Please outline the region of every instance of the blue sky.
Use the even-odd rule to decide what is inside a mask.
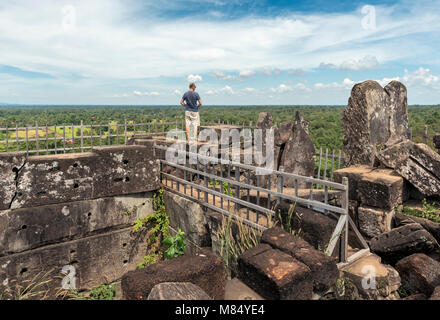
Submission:
[[[346,104],[353,84],[366,80],[376,80],[384,86],[393,79],[403,82],[408,87],[408,100],[410,104],[440,104],[440,0],[398,1],[341,1],[185,0],[166,1],[114,0],[77,0],[63,1],[45,0],[35,1],[0,2],[0,102],[26,104],[107,104],[138,105],[177,104],[189,81],[195,81],[205,104],[243,105],[256,104],[321,104],[325,105]]]

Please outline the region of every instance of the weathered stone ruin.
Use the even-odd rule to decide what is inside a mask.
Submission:
[[[38,281],[49,281],[45,287],[49,292],[49,297],[54,298],[58,290],[62,289],[63,279],[71,279],[77,289],[87,289],[119,279],[129,270],[135,268],[144,255],[146,244],[144,240],[132,233],[132,225],[136,220],[152,213],[151,192],[159,188],[159,166],[151,150],[144,146],[126,146],[122,147],[100,147],[89,153],[26,157],[16,154],[0,154],[0,174],[6,179],[2,179],[0,214],[0,292],[4,292],[45,273],[47,277]],[[71,274],[63,271],[63,266],[72,266],[75,271]]]
[[[302,117],[298,111],[297,111],[292,133],[286,143],[281,156],[280,166],[283,166],[285,172],[287,172],[308,177],[313,177],[315,169],[315,155],[316,153],[314,145],[309,136],[308,131],[308,124]],[[285,179],[284,186],[288,187],[292,187],[295,185],[293,179]],[[300,183],[299,188],[308,188],[311,186],[306,183]]]
[[[406,90],[405,86],[397,81],[393,81],[383,88],[375,81],[365,81],[354,86],[351,93],[348,104],[344,112],[343,125],[343,134],[344,158],[346,166],[359,165],[373,165],[374,163],[376,154],[383,148],[391,145],[404,139],[410,139],[410,132],[408,120],[408,114]]]
[[[362,233],[369,241],[370,250],[379,257],[383,262],[395,267],[401,278],[403,287],[411,296],[407,299],[429,299],[440,282],[438,256],[440,251],[439,236],[440,224],[421,213],[420,217],[405,214],[401,210],[410,203],[416,203],[423,199],[435,199],[440,197],[440,155],[425,144],[417,144],[411,141],[408,120],[406,89],[400,82],[393,81],[383,89],[376,81],[367,81],[355,85],[344,113],[344,148],[346,168],[335,171],[334,175],[335,181],[340,182],[344,176],[349,179],[350,214]]]
[[[438,134],[433,137],[433,141],[435,148],[439,149],[438,150],[439,155],[440,153],[440,134]]]

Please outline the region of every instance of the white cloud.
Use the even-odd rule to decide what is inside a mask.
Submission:
[[[273,67],[263,67],[265,68],[261,68],[259,71],[260,74],[266,76],[276,76],[281,74],[281,70],[279,68]]]
[[[244,70],[240,72],[239,75],[240,78],[247,78],[252,76],[255,75],[255,71],[251,70]]]
[[[218,91],[221,93],[233,94],[235,93],[231,87],[227,85]]]
[[[329,89],[327,88],[334,89],[350,89],[354,86],[355,82],[352,80],[348,78],[345,78],[342,82],[338,82],[324,83],[315,83],[314,88],[317,89]]]
[[[290,86],[283,84],[276,88],[270,88],[269,91],[275,93],[283,93],[297,91],[311,91],[311,89],[304,84],[302,83],[298,83],[298,84],[291,86]]]
[[[291,69],[287,70],[287,74],[293,76],[305,76],[306,74],[306,73],[303,69],[297,68],[295,69]]]
[[[238,75],[234,75],[226,74],[225,72],[221,71],[214,72],[210,75],[213,77],[217,79],[224,80],[243,80],[251,77],[256,74],[256,72],[252,70],[243,70],[239,72]]]
[[[189,82],[201,82],[202,80],[202,76],[198,75],[194,75],[190,74],[191,75],[188,75],[186,79],[188,83]]]
[[[246,93],[253,93],[257,92],[257,89],[253,88],[244,88],[242,91]]]
[[[333,69],[338,68],[342,70],[359,71],[375,69],[379,66],[379,61],[375,56],[369,55],[364,56],[364,57],[357,60],[355,59],[350,59],[342,61],[339,65],[332,63],[321,62],[318,68],[329,69]]]
[[[181,91],[177,89],[177,90],[174,91],[173,94],[178,95],[182,95],[182,92]]]
[[[159,96],[160,94],[160,93],[156,91],[148,92],[133,91],[133,94],[136,96]]]
[[[421,67],[415,71],[411,73],[408,72],[408,70],[405,70],[405,74],[402,78],[402,82],[403,81],[410,85],[421,85],[428,86],[437,84],[440,82],[440,78],[437,76],[432,74],[430,70],[430,69],[425,68]]]
[[[360,71],[365,70],[370,70],[375,68],[379,66],[379,63],[376,57],[369,55],[366,56],[358,60],[352,60],[352,59],[342,62],[340,66],[340,69],[345,70]]]

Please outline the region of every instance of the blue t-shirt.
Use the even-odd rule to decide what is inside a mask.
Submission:
[[[198,112],[198,105],[197,103],[200,98],[199,94],[197,92],[190,90],[184,94],[182,98],[184,101],[186,105],[186,111],[197,112]]]

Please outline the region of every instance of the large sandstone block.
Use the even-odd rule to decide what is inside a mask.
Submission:
[[[403,203],[408,197],[408,191],[404,179],[396,174],[391,169],[377,169],[363,174],[361,179],[358,184],[358,191],[360,198],[362,204],[375,207],[387,209],[392,209]]]
[[[12,204],[11,209],[26,207],[31,207],[56,203],[88,199],[93,198],[93,182],[95,173],[99,167],[97,154],[90,153],[52,155],[40,156],[32,156],[28,158],[25,164],[18,174],[17,181],[17,195]]]
[[[261,129],[269,129],[272,127],[273,119],[271,113],[267,112],[261,112],[260,114],[259,112],[258,122],[257,120],[256,128]]]
[[[429,299],[430,300],[440,300],[440,286],[436,286],[438,287],[435,287],[431,296]]]
[[[395,169],[398,174],[399,174],[407,180],[414,186],[423,194],[427,196],[440,195],[440,178],[433,174],[433,172],[427,170],[421,166],[419,162],[415,161],[413,158],[409,157],[398,165]]]
[[[387,232],[391,231],[392,221],[394,214],[394,209],[383,209],[365,206],[360,206],[358,209],[358,217],[359,229],[361,233],[369,238],[372,238],[381,234]]]
[[[48,246],[16,254],[0,257],[0,292],[4,292],[8,286],[12,290],[40,274],[48,272],[50,283],[45,287],[50,291],[51,298],[58,291],[62,289],[62,281],[66,275],[62,273],[63,266],[69,266],[74,268],[76,280],[76,288],[80,290],[85,289],[90,289],[104,283],[112,282],[121,278],[123,274],[136,268],[136,266],[142,259],[145,254],[147,245],[137,235],[132,233],[132,228],[123,229],[68,242]]]
[[[393,264],[404,257],[408,256],[415,253],[424,253],[428,254],[440,248],[435,238],[418,223],[414,223],[412,224],[408,224],[391,230],[390,232],[384,233],[374,238],[370,242],[370,249],[379,256],[387,263]]]
[[[413,293],[422,293],[428,296],[432,294],[435,288],[440,285],[440,263],[422,253],[418,253],[406,257],[397,262],[396,267],[406,287]]]
[[[150,191],[158,189],[160,182],[160,170],[159,163],[154,156],[151,148],[144,146],[111,146],[107,147],[102,147],[94,148],[94,151],[99,157],[101,171],[97,172],[93,187],[93,197],[98,197],[136,193]]]
[[[324,290],[334,285],[339,277],[339,271],[336,264],[337,262],[335,258],[328,256],[322,252],[317,250],[301,238],[288,233],[279,227],[274,227],[264,231],[261,238],[261,243],[266,243],[270,245],[274,248],[278,249],[292,256],[310,268],[312,275],[315,290]]]
[[[209,230],[208,222],[206,217],[204,208],[199,204],[193,201],[187,199],[174,193],[168,192],[164,192],[164,201],[170,221],[170,225],[176,229],[179,228],[185,232],[187,238],[201,247],[207,247],[211,245],[211,238]]]
[[[160,283],[167,282],[189,282],[195,284],[208,294],[212,298],[216,300],[220,300],[224,299],[225,289],[225,270],[222,260],[207,250],[202,250],[196,255],[185,255],[170,260],[159,262],[142,269],[131,271],[124,275],[121,282],[124,297],[129,300],[146,300],[154,286]]]
[[[383,89],[377,81],[366,81],[356,84],[353,88],[347,106],[344,111],[343,126],[344,162],[347,166],[359,164],[369,165],[373,165],[378,150],[384,146],[393,144],[405,139],[410,139],[410,131],[408,121],[408,109],[407,104],[406,89],[404,85],[397,81],[392,81]]]
[[[46,245],[85,237],[100,231],[115,228],[128,227],[135,221],[150,214],[153,210],[151,201],[152,193],[142,193],[140,194],[70,202],[66,203],[4,211],[0,212],[0,256],[32,249]]]
[[[286,144],[281,157],[280,166],[284,167],[285,172],[291,173],[308,177],[313,177],[315,170],[315,157],[316,153],[314,145],[303,125],[302,118],[298,111],[296,113],[296,118],[292,134]],[[295,180],[291,178],[284,178],[284,187],[295,187]],[[310,183],[303,182],[299,181],[298,186],[300,188],[306,188],[310,187]]]
[[[434,135],[433,140],[433,142],[435,146],[436,149],[437,147],[439,154],[440,152],[440,134],[436,134],[438,135]]]
[[[415,143],[408,139],[401,142],[391,146],[378,153],[377,156],[378,160],[385,166],[392,169],[396,168],[399,163],[407,159],[410,155],[412,150],[415,145]]]
[[[0,210],[2,210],[10,208],[11,203],[15,197],[17,192],[16,183],[17,174],[25,163],[25,157],[23,154],[15,153],[0,153],[0,178],[1,182],[0,195]]]
[[[295,231],[300,232],[301,237],[315,248],[319,248],[323,250],[326,248],[332,236],[337,223],[337,221],[319,212],[296,205],[294,210],[295,214],[291,222],[292,227]],[[283,202],[275,208],[275,212],[279,213],[284,221],[286,221],[289,214],[290,206],[289,204]]]
[[[93,152],[86,153],[38,156],[29,157],[23,167],[19,170],[17,178],[17,193],[11,205],[11,209],[30,207],[111,196],[145,192],[158,189],[160,184],[159,179],[159,164],[152,154],[151,149],[145,146],[113,146],[109,147],[96,147]]]
[[[338,183],[342,183],[343,178],[346,177],[348,178],[349,188],[349,199],[352,200],[356,200],[356,201],[360,200],[358,193],[358,186],[359,182],[362,178],[363,174],[370,173],[373,169],[372,167],[363,165],[356,165],[358,166],[353,166],[341,169],[334,171],[334,181]]]
[[[294,121],[290,120],[288,121],[282,122],[279,127],[275,131],[275,145],[277,146],[281,146],[285,144],[289,139],[293,131],[294,125]]]
[[[265,298],[271,300],[307,300],[312,298],[313,283],[310,269],[304,264],[300,262],[288,254],[263,244],[263,248],[256,247],[249,250],[239,257],[238,262],[239,278],[247,285]]]
[[[164,282],[166,283],[161,283],[154,286],[149,295],[147,300],[212,300],[201,288],[191,283],[185,282]]]
[[[352,280],[362,298],[372,300],[388,298],[392,297],[392,293],[399,289],[401,282],[399,274],[392,266],[381,263],[381,258],[373,254],[361,258],[346,266],[341,270],[344,276]]]
[[[343,269],[343,274],[353,280],[353,282],[357,285],[359,292],[364,298],[371,299],[392,299],[393,294],[398,290],[401,284],[401,279],[396,269],[389,265],[381,263],[381,258],[373,254],[372,254],[358,260],[352,264]],[[369,286],[367,285],[373,283],[365,283],[365,277],[374,275],[374,282],[375,286]]]
[[[394,216],[394,220],[397,226],[402,226],[408,224],[414,223],[418,223],[432,235],[437,241],[438,242],[440,242],[440,223],[435,222],[430,220],[419,217],[398,213]]]

